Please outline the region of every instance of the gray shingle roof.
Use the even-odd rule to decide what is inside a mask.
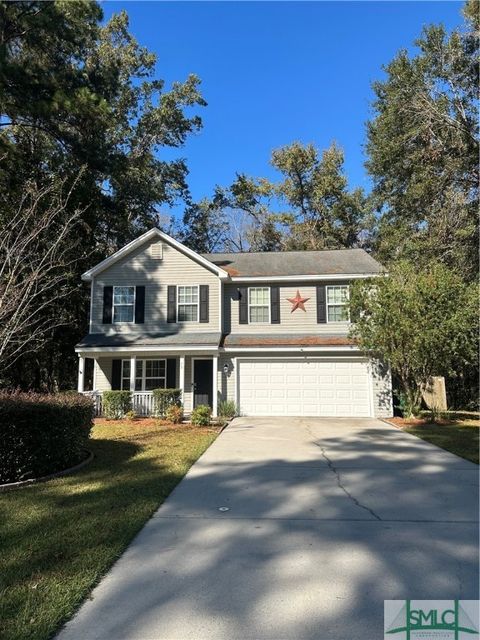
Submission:
[[[279,276],[312,275],[375,274],[384,271],[384,267],[362,249],[342,249],[338,250],[308,251],[264,252],[240,253],[223,253],[203,254],[203,256],[226,271],[232,276]]]
[[[108,335],[100,334],[88,334],[82,338],[76,346],[79,348],[84,347],[94,347],[137,346],[157,346],[160,348],[163,346],[183,346],[190,345],[210,347],[218,347],[221,337],[221,333],[174,333],[168,334],[140,332],[125,334]]]

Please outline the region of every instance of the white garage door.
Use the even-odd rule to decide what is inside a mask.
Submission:
[[[370,380],[366,361],[276,360],[240,360],[238,374],[238,390],[241,415],[261,416],[284,416],[367,417],[371,415],[370,402]]]

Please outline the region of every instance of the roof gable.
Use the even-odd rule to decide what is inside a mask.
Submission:
[[[167,234],[156,228],[153,228],[129,243],[116,252],[81,275],[83,281],[91,281],[93,277],[104,271],[123,258],[127,256],[145,243],[156,237],[179,251],[207,269],[214,273],[221,279],[228,279],[229,275],[221,266],[217,265],[203,256],[190,249]]]

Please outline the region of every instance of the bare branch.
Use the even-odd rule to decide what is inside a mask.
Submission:
[[[78,231],[83,211],[79,209],[69,211],[69,203],[82,174],[81,170],[74,182],[68,186],[66,179],[53,179],[46,186],[38,187],[33,181],[27,184],[16,210],[8,221],[4,221],[0,241],[0,368],[5,369],[13,365],[22,354],[33,351],[43,343],[55,328],[66,324],[67,318],[60,312],[58,303],[72,294],[77,285],[69,281],[69,275],[81,256],[79,244],[81,235]]]

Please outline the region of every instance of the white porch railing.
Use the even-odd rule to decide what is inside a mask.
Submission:
[[[102,396],[100,392],[94,391],[83,391],[82,394],[90,398],[94,404],[95,416],[96,417],[102,416]]]
[[[136,415],[143,416],[147,416],[152,415],[153,411],[153,396],[152,392],[134,392],[132,395],[132,408]]]
[[[132,408],[136,415],[141,416],[148,416],[153,414],[153,396],[152,392],[134,392],[132,395]],[[102,416],[102,394],[97,391],[83,391],[83,395],[91,398],[94,405],[95,413],[95,417],[99,417]]]

